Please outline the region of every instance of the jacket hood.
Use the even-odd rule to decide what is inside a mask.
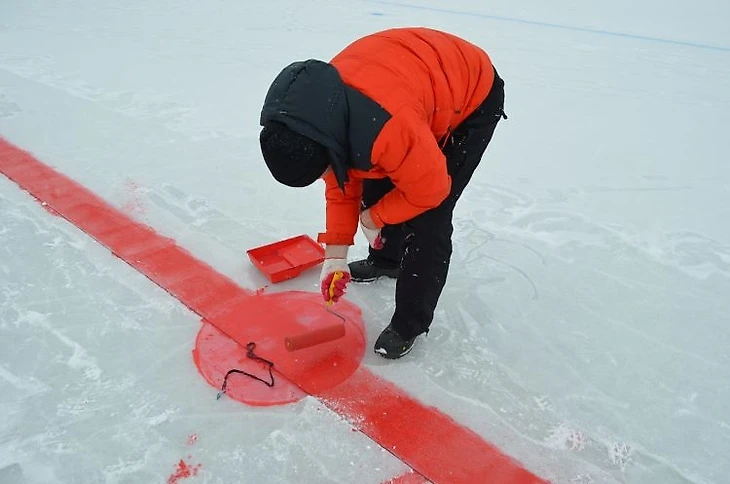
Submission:
[[[290,129],[326,147],[330,157],[329,161],[341,188],[347,180],[348,127],[349,113],[345,86],[337,70],[330,64],[317,60],[306,60],[292,63],[281,71],[270,87],[265,99],[259,123],[263,126],[270,121],[276,121],[284,124]]]

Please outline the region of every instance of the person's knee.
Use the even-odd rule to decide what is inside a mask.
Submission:
[[[447,263],[450,259],[453,250],[451,237],[453,229],[449,223],[448,227],[444,227],[440,230],[435,230],[431,229],[410,231],[405,239],[406,251],[410,256],[437,261],[443,261]]]
[[[450,241],[453,233],[453,227],[451,217],[451,211],[442,206],[436,208],[422,214],[409,221],[405,225],[406,233],[417,235],[423,238],[435,240],[442,239]]]

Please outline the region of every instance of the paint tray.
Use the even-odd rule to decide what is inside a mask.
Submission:
[[[310,237],[306,235],[301,235],[270,244],[247,250],[250,261],[273,283],[278,283],[296,277],[302,272],[323,262],[324,258],[324,248]]]

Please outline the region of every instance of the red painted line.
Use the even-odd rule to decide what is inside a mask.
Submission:
[[[357,418],[356,427],[433,483],[465,484],[482,483],[536,484],[547,482],[535,476],[471,430],[455,422],[452,418],[435,408],[424,405],[391,383],[383,380],[362,367],[355,375],[337,387],[318,395],[327,406],[349,419]]]
[[[192,310],[241,344],[247,344],[234,336],[240,331],[241,320],[232,317],[233,311],[262,311],[252,303],[253,295],[190,254],[171,239],[161,236],[151,228],[134,221],[79,184],[37,160],[32,156],[0,138],[0,172],[106,247],[117,256],[145,275]],[[425,478],[436,484],[472,484],[477,483],[542,484],[548,482],[531,473],[478,435],[435,408],[426,406],[391,383],[381,379],[362,366],[348,379],[332,389],[301,378],[304,373],[289,365],[283,373],[289,380],[298,384]],[[338,352],[334,361],[347,363],[346,356]]]

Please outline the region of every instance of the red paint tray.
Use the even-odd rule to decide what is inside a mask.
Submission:
[[[263,272],[272,283],[278,283],[295,277],[305,270],[324,262],[324,248],[310,237],[306,235],[298,236],[248,250],[247,253],[253,265]]]

